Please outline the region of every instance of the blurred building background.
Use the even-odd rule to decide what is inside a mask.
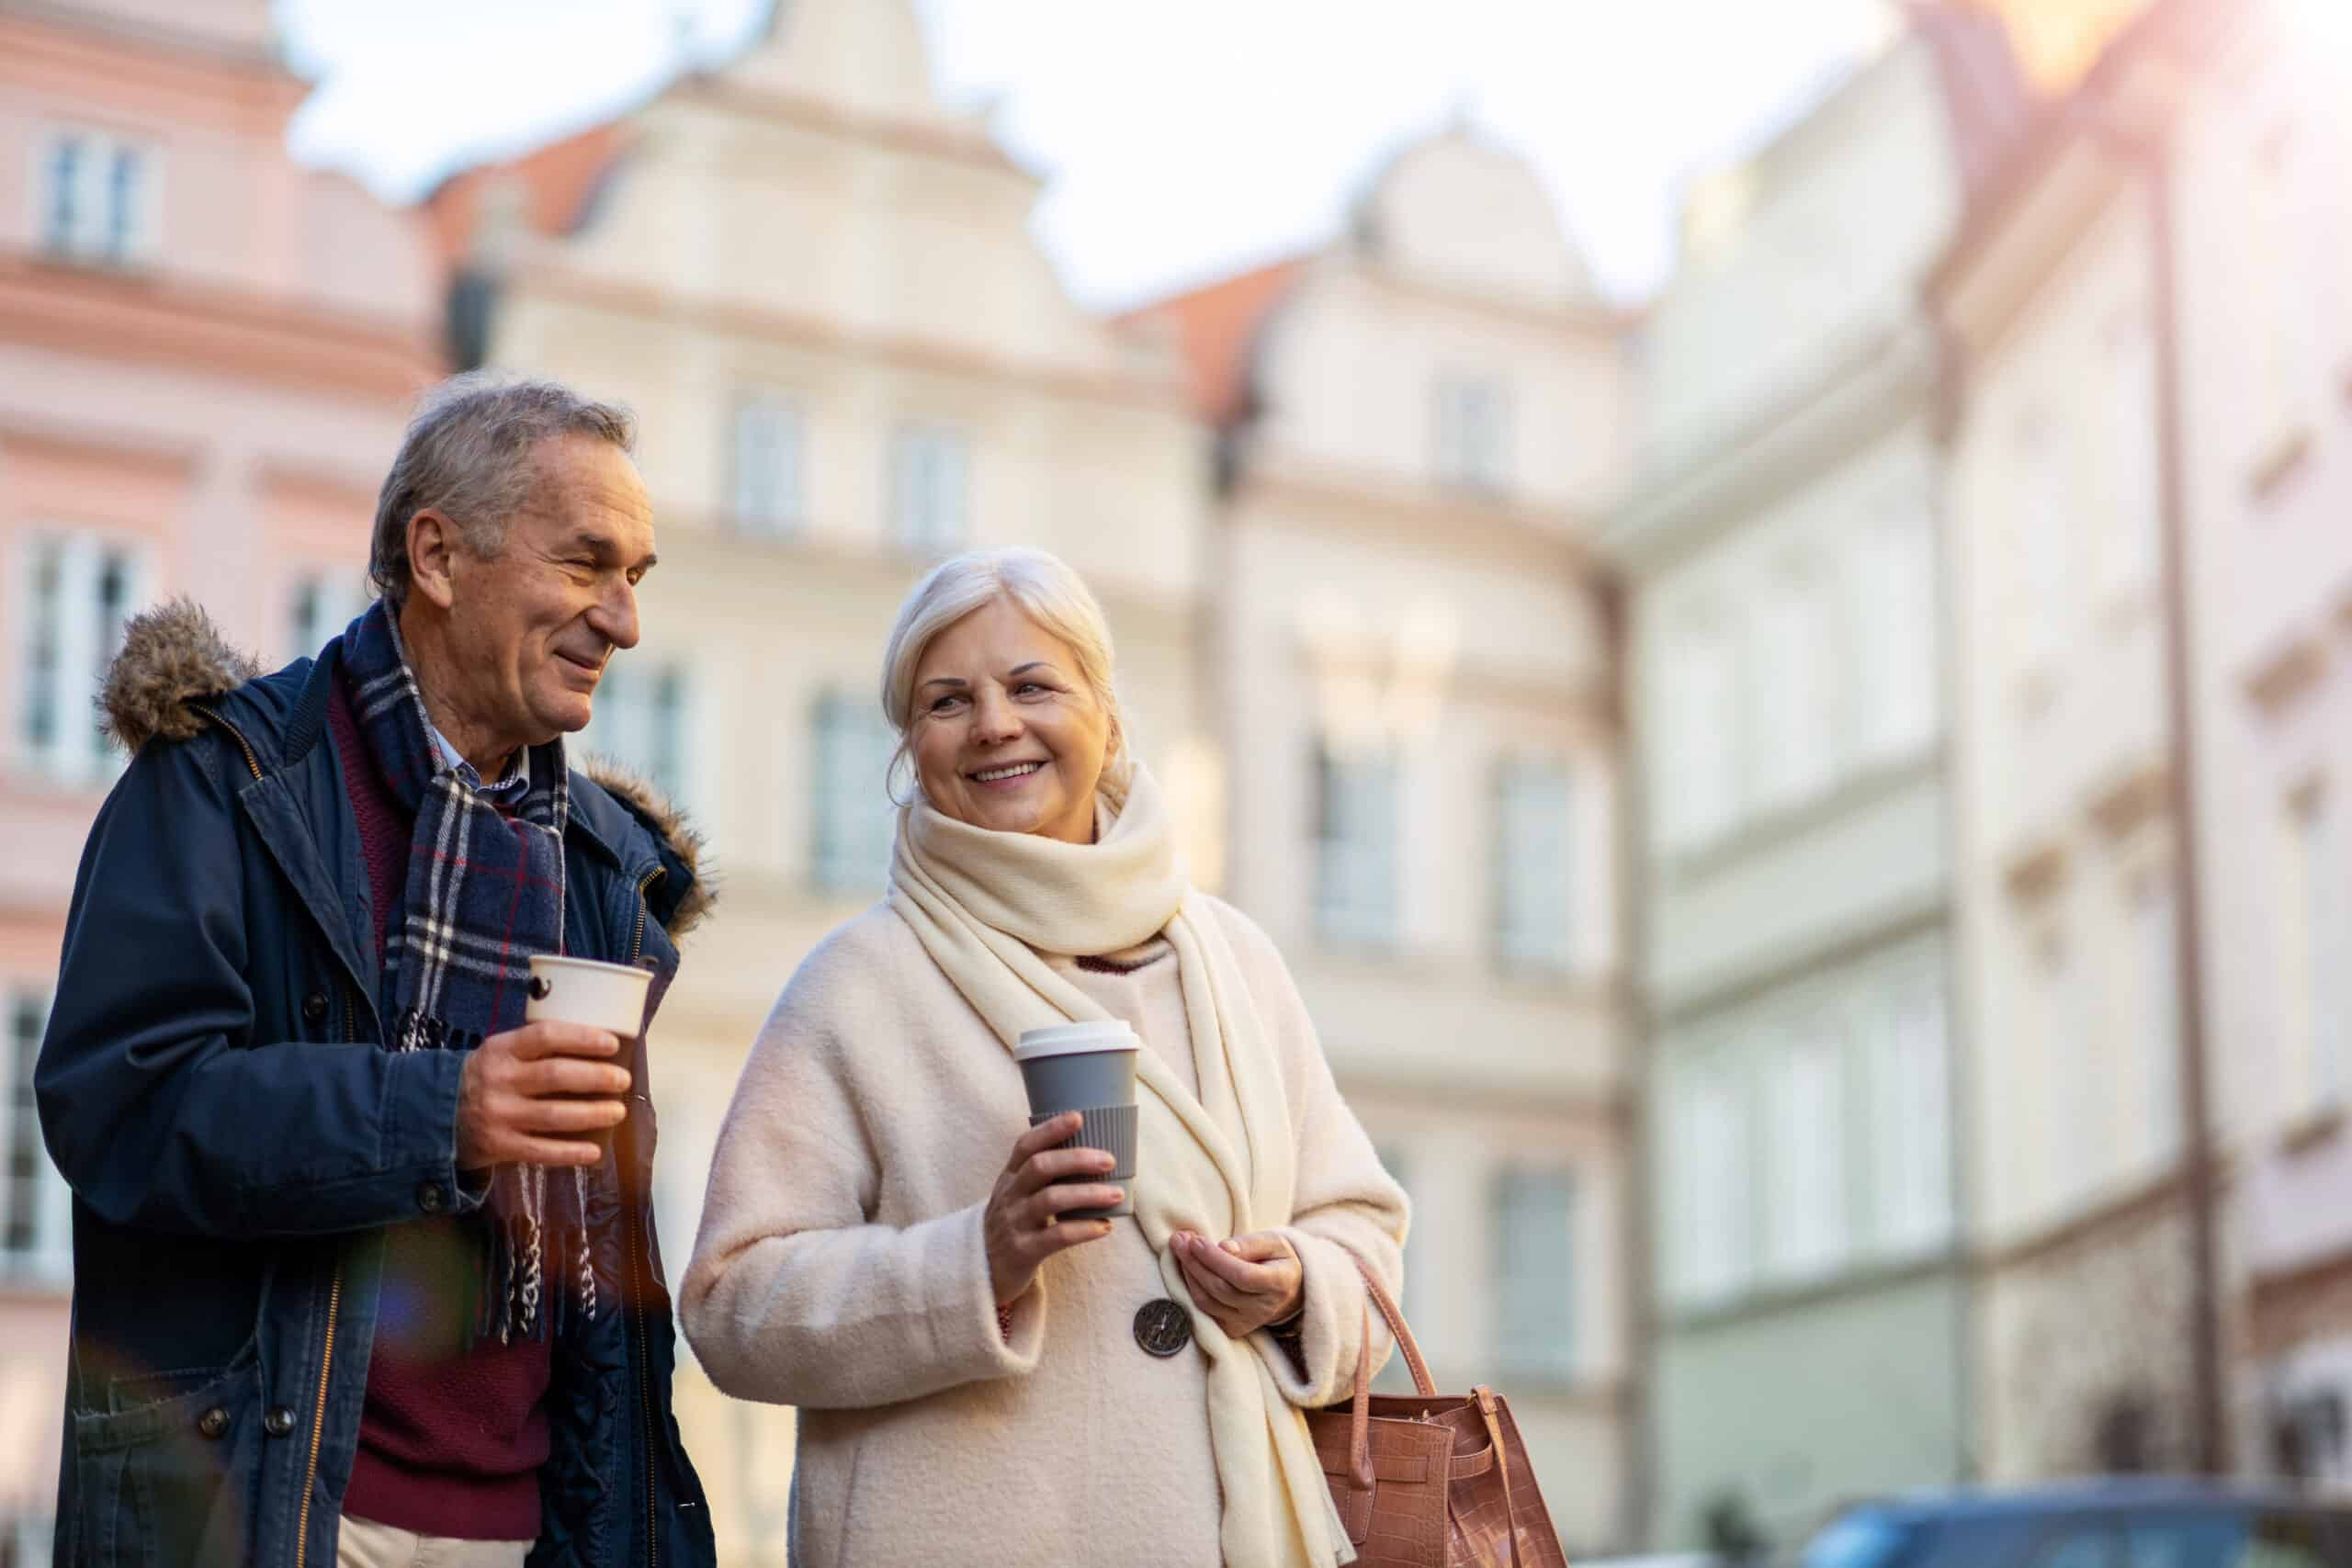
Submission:
[[[743,1051],[798,955],[879,891],[890,831],[876,668],[892,609],[924,564],[962,547],[1037,543],[1071,559],[1110,612],[1142,753],[1171,785],[1198,873],[1262,920],[1292,961],[1341,1084],[1416,1202],[1405,1302],[1442,1382],[1508,1392],[1571,1551],[1796,1541],[1840,1499],[1900,1486],[2202,1465],[2352,1486],[2352,10],[2333,0],[2007,0],[1903,6],[1883,49],[1688,195],[1679,268],[1644,310],[1607,301],[1531,164],[1463,118],[1364,159],[1345,224],[1326,243],[1106,318],[1072,303],[1031,231],[1042,182],[938,93],[909,0],[797,0],[737,57],[514,160],[464,169],[402,210],[287,156],[286,122],[309,88],[277,62],[268,0],[0,0],[0,1564],[45,1562],[69,1282],[69,1199],[41,1152],[29,1085],[80,839],[120,762],[97,736],[90,696],[129,615],[184,592],[268,660],[312,649],[359,608],[372,497],[418,387],[477,363],[557,376],[634,405],[663,543],[641,647],[614,665],[585,739],[681,798],[713,840],[728,888],[661,1021],[661,1220],[674,1273],[691,1243],[710,1145]],[[729,1562],[781,1560],[791,1414],[723,1400],[687,1365],[680,1404]]]
[[[1182,347],[1197,411],[1215,431],[1215,511],[1204,598],[1216,744],[1225,761],[1226,893],[1260,919],[1289,959],[1341,1087],[1415,1204],[1403,1304],[1442,1385],[1506,1385],[1563,1535],[1587,1551],[1627,1540],[1633,1294],[1627,1274],[1632,1131],[1614,829],[1622,745],[1612,609],[1591,536],[1618,474],[1625,398],[1622,314],[1601,303],[1545,192],[1521,162],[1459,127],[1397,152],[1366,179],[1343,235],[1322,250],[1203,287],[1129,318]]]
[[[0,6],[0,1562],[45,1563],[56,1477],[70,1275],[70,1198],[42,1148],[30,1084],[83,836],[123,759],[97,730],[96,687],[129,615],[165,594],[196,595],[237,641],[280,660],[317,644],[363,604],[366,520],[415,391],[441,373],[442,277],[426,233],[412,217],[386,210],[351,181],[300,168],[285,152],[287,122],[310,89],[276,62],[266,6],[238,0],[78,0],[71,6],[8,3]]]
[[[1701,185],[1690,208],[1685,263],[1647,321],[1635,478],[1605,537],[1629,584],[1632,707],[1643,738],[1643,975],[1653,1028],[1647,1070],[1659,1327],[1653,1346],[1656,1529],[1787,1540],[1843,1496],[1962,1472],[1965,1440],[1961,1345],[1967,1277],[1959,1238],[1951,1067],[1949,728],[1939,683],[1938,336],[1917,287],[2024,116],[2025,101],[2000,23],[1987,16],[1928,9],[1886,52],[1750,159]]]

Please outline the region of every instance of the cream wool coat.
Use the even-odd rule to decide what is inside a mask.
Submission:
[[[715,1384],[731,1394],[800,1407],[790,1551],[797,1568],[876,1563],[1216,1565],[1219,1561],[1220,1495],[1208,1431],[1204,1359],[1196,1346],[1161,1361],[1136,1346],[1135,1312],[1167,1293],[1156,1257],[1134,1224],[1050,1259],[1013,1309],[1009,1344],[999,1331],[982,1238],[982,1207],[1028,1115],[1020,1075],[1001,1043],[951,985],[902,919],[884,906],[835,931],[799,968],[752,1049],[723,1130],[697,1245],[678,1299],[687,1337]],[[1359,1256],[1396,1286],[1406,1205],[1339,1093],[1287,970],[1265,934],[1232,907],[1207,898],[1272,1041],[1299,1153],[1290,1240],[1305,1266],[1304,1376],[1268,1333],[1252,1342],[1292,1404],[1316,1407],[1345,1397],[1363,1345]],[[1196,1087],[1172,954],[1128,976],[1057,968],[1142,1036],[1189,1088]]]

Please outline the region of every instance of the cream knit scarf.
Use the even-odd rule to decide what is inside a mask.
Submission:
[[[945,818],[920,800],[901,812],[888,898],[943,971],[1010,1050],[1024,1029],[1108,1016],[1039,956],[1114,953],[1165,932],[1176,953],[1200,1095],[1188,1094],[1151,1048],[1138,1054],[1138,1177],[1134,1185],[1136,1220],[1155,1252],[1170,1298],[1190,1300],[1168,1240],[1179,1229],[1217,1238],[1288,1223],[1296,1173],[1288,1110],[1273,1054],[1223,932],[1191,887],[1159,786],[1138,767],[1122,800],[1107,785],[1097,808],[1102,829],[1092,845],[979,829]],[[1222,1557],[1236,1568],[1353,1562],[1301,1412],[1288,1404],[1259,1355],[1194,1308],[1193,1332],[1209,1360],[1207,1416],[1223,1497]]]

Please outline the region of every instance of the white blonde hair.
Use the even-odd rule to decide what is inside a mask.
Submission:
[[[898,613],[884,655],[881,696],[883,711],[899,741],[889,773],[893,781],[910,749],[915,679],[922,658],[939,633],[999,599],[1011,604],[1044,630],[1069,645],[1078,663],[1077,674],[1103,710],[1109,722],[1102,779],[1115,797],[1124,796],[1133,768],[1114,676],[1115,656],[1111,634],[1099,603],[1080,577],[1064,560],[1041,549],[1019,547],[963,553],[941,563],[916,583]]]

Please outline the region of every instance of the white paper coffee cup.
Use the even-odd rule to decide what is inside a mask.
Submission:
[[[560,955],[535,954],[529,959],[530,976],[525,1016],[526,1022],[548,1021],[571,1022],[603,1029],[627,1041],[642,1034],[651,975],[647,969]]]

